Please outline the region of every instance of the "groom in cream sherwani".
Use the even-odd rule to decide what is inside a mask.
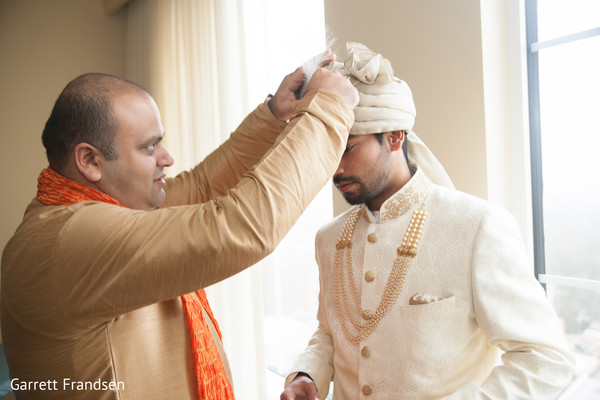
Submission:
[[[574,365],[557,316],[532,273],[517,224],[509,213],[490,203],[456,190],[441,165],[412,130],[416,113],[410,89],[405,82],[395,78],[389,61],[360,44],[348,43],[348,59],[341,68],[360,92],[360,100],[345,151],[333,181],[349,203],[355,206],[322,228],[316,238],[316,255],[320,271],[319,326],[288,377],[281,400],[327,398],[330,381],[334,382],[333,400],[376,399],[537,399],[555,399],[571,381]]]

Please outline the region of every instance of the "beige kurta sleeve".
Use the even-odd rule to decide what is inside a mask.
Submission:
[[[574,359],[563,336],[556,313],[546,299],[544,291],[531,272],[518,227],[512,215],[497,206],[488,211],[481,221],[473,252],[473,299],[477,323],[484,332],[489,344],[503,349],[502,361],[482,383],[472,382],[444,399],[448,400],[469,399],[555,399],[570,382],[574,366]]]
[[[167,180],[166,193],[166,200],[161,208],[177,205],[201,203],[223,195],[231,188],[238,184],[244,174],[257,163],[272,146],[280,133],[284,131],[287,123],[275,119],[266,102],[260,105],[252,112],[244,120],[225,142],[209,155],[192,170],[180,173],[174,178]]]
[[[252,265],[270,253],[288,231],[309,203],[334,173],[344,149],[353,118],[352,110],[338,97],[327,91],[320,90],[306,94],[285,130],[256,166],[245,173],[237,185],[222,195],[202,204],[164,208],[152,211],[136,211],[100,203],[87,202],[66,221],[56,240],[53,264],[62,266],[56,270],[56,278],[49,287],[62,302],[65,317],[85,326],[105,320],[143,306],[175,297],[220,281]]]

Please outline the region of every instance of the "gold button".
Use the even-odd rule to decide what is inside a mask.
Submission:
[[[367,238],[369,243],[375,243],[377,240],[377,234],[373,232],[373,233],[368,234],[368,236]]]
[[[371,355],[371,350],[368,346],[364,346],[361,351],[361,355],[366,358],[370,357]]]
[[[372,392],[372,390],[370,386],[365,384],[365,385],[362,386],[362,392],[365,396],[369,396]]]
[[[373,281],[375,277],[375,273],[372,271],[370,270],[365,273],[365,279],[367,282],[371,282]]]

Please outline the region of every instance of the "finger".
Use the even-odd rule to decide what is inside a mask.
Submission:
[[[331,64],[335,61],[335,55],[331,57],[322,61],[319,65],[321,67],[325,67]]]
[[[280,396],[280,400],[295,400],[295,396],[293,396],[293,391],[289,390],[285,390]]]
[[[288,77],[290,80],[295,82],[296,81],[300,80],[300,81],[304,80],[306,76],[301,67],[300,67],[295,70],[295,71],[288,75]]]
[[[318,392],[316,388],[316,384],[315,386],[314,383],[311,386],[310,390],[311,392],[309,398],[312,400],[320,400],[320,397]]]
[[[331,49],[327,49],[323,54],[322,56],[322,60],[319,66],[322,67],[329,65],[334,61],[335,61],[336,57],[335,53],[332,53]]]

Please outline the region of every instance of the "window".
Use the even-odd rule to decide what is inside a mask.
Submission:
[[[564,323],[566,336],[577,359],[576,377],[561,399],[575,399],[592,398],[600,393],[600,252],[598,248],[600,244],[600,192],[598,172],[600,168],[600,4],[597,0],[526,0],[526,12],[533,199],[535,264],[537,277],[545,286],[549,297]]]
[[[318,305],[319,283],[319,271],[315,260],[314,243],[316,232],[323,223],[333,218],[331,185],[327,185],[319,194],[278,247],[274,253],[261,263],[261,270],[263,287],[265,355],[267,370],[268,398],[278,398],[284,387],[284,381],[291,369],[295,360],[304,350],[318,325],[316,316]]]
[[[278,399],[284,387],[284,381],[296,359],[305,348],[318,325],[316,317],[318,305],[319,284],[318,269],[314,254],[314,241],[318,228],[333,217],[332,186],[326,185],[272,254],[257,265],[260,283],[256,287],[255,300],[260,298],[262,315],[254,317],[261,319],[260,336],[264,352],[258,352],[258,357],[263,358],[258,364],[266,366],[266,399]],[[243,4],[245,44],[249,56],[245,64],[249,72],[248,87],[249,97],[255,99],[253,103],[263,101],[266,87],[271,88],[271,93],[275,93],[282,77],[311,57],[327,49],[323,0],[310,0],[300,3],[294,0],[245,0]],[[247,393],[240,392],[237,397],[248,397]],[[234,373],[234,382],[242,375]],[[270,73],[264,75],[266,67]],[[265,75],[264,81],[258,78]]]

